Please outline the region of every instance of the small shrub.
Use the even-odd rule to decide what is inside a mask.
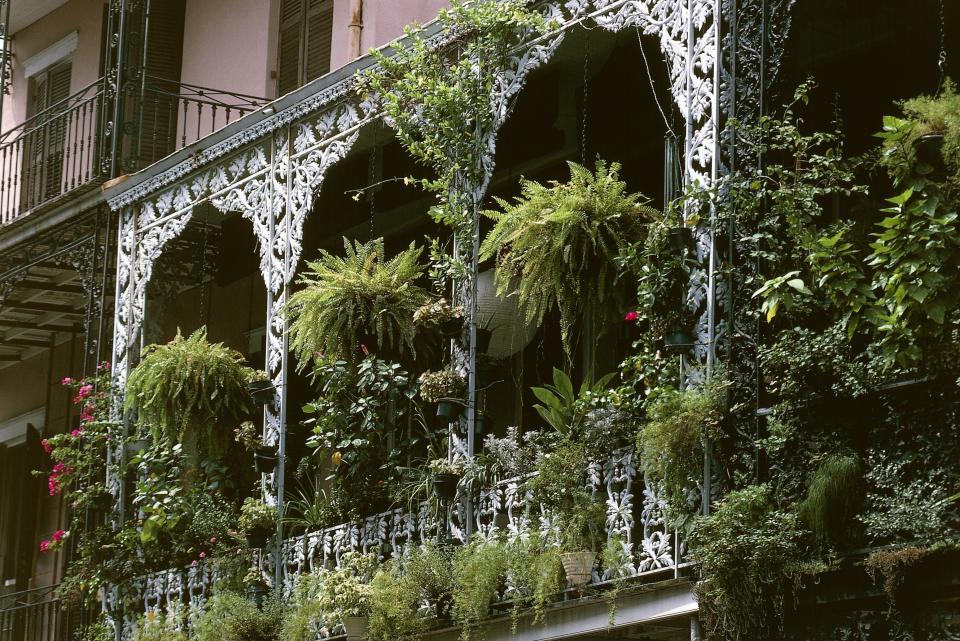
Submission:
[[[223,592],[210,599],[195,622],[193,641],[277,641],[282,624],[283,606],[277,595],[265,600],[261,609],[254,602],[238,594],[230,592]]]
[[[244,501],[241,510],[238,524],[244,532],[252,532],[260,530],[272,531],[276,524],[276,519],[277,515],[276,508],[266,504],[262,500],[251,497],[247,497]]]
[[[497,597],[507,569],[507,552],[505,546],[497,541],[477,541],[457,550],[453,560],[453,576],[454,582],[452,616],[457,623],[462,626],[461,640],[470,641],[479,627],[478,624],[489,615],[491,605]]]
[[[378,571],[371,582],[370,600],[371,604],[368,626],[368,641],[392,641],[396,639],[418,639],[427,628],[428,620],[418,613],[421,602],[419,597],[431,588],[423,584],[419,584],[414,576],[406,573],[397,563],[390,563]]]
[[[178,612],[170,613],[151,611],[139,618],[134,629],[131,641],[188,641],[183,618]]]
[[[711,516],[698,518],[690,537],[692,555],[701,565],[703,579],[695,589],[701,616],[709,638],[716,641],[783,638],[783,622],[786,612],[792,609],[802,573],[802,561],[806,555],[805,533],[798,527],[798,518],[794,513],[777,508],[769,486],[749,486],[730,493]]]
[[[828,457],[818,466],[809,485],[806,497],[798,508],[798,512],[808,527],[822,544],[839,544],[849,539],[849,533],[851,522],[863,505],[864,495],[864,481],[860,460],[855,456],[836,454]]]
[[[885,550],[874,552],[865,560],[864,565],[868,574],[875,584],[881,584],[882,588],[888,599],[891,608],[900,611],[903,607],[903,596],[902,589],[910,572],[927,556],[927,550],[915,547],[907,547],[894,550]]]
[[[649,421],[637,435],[637,446],[643,468],[649,482],[664,484],[668,518],[678,524],[688,520],[695,510],[688,500],[688,493],[702,475],[704,454],[704,439],[709,438],[716,439],[722,435],[723,403],[726,387],[721,381],[717,380],[702,390],[694,389],[664,392],[649,408]]]
[[[508,596],[514,600],[511,612],[512,631],[516,632],[520,614],[524,608],[532,607],[534,614],[534,623],[542,622],[547,607],[565,587],[565,577],[558,547],[550,542],[538,529],[528,533],[525,538],[519,538],[507,546],[507,571],[512,589]]]

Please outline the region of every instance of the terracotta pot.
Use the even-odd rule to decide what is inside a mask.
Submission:
[[[596,559],[596,553],[589,551],[582,551],[578,552],[569,552],[561,554],[561,559],[565,572],[567,580],[571,587],[578,588],[582,588],[591,581],[593,566]]]
[[[368,617],[344,617],[342,622],[346,635],[347,641],[355,641],[366,638],[367,634],[368,621]]]

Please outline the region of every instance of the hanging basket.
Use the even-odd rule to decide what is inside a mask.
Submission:
[[[668,242],[671,249],[674,253],[678,254],[693,247],[693,242],[692,230],[688,227],[677,227],[669,229],[668,236]]]
[[[254,451],[254,463],[255,469],[258,474],[268,474],[274,471],[278,460],[276,449],[269,446],[259,446]]]
[[[444,473],[435,473],[432,478],[434,491],[438,498],[443,501],[447,502],[451,501],[455,498],[460,477],[456,474]]]
[[[453,400],[442,400],[437,402],[436,416],[449,422],[451,422],[462,413],[462,408],[461,404]]]
[[[946,177],[947,171],[946,164],[943,155],[944,135],[939,133],[929,133],[919,137],[914,143],[914,147],[917,161],[931,168],[928,177],[934,180],[940,181]]]
[[[561,554],[561,559],[569,586],[576,588],[582,588],[591,581],[593,566],[596,559],[596,553],[589,551],[581,551],[577,552],[569,552]]]
[[[695,340],[690,332],[686,328],[674,326],[664,335],[664,348],[667,353],[674,354],[684,354],[691,350],[695,344]]]
[[[259,528],[245,532],[245,537],[249,547],[251,548],[260,549],[266,547],[268,540],[272,534],[271,530],[264,528]]]
[[[275,396],[275,388],[272,382],[267,380],[261,380],[257,381],[251,381],[248,385],[248,389],[255,403],[259,405],[264,406],[272,402]]]

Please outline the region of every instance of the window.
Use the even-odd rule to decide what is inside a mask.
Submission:
[[[283,95],[330,71],[330,64],[333,22],[333,0],[283,0],[281,5],[278,66],[278,94]]]
[[[70,88],[72,64],[67,60],[55,64],[29,78],[28,89],[28,119],[33,119],[25,139],[25,155],[23,159],[23,183],[21,198],[24,209],[38,205],[61,193],[65,142],[67,127],[66,99],[70,96]]]

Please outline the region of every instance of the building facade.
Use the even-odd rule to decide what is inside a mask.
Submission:
[[[0,445],[0,641],[64,639],[98,613],[73,610],[55,591],[76,551],[73,543],[43,554],[37,543],[68,526],[71,516],[61,497],[30,471],[44,468],[41,441],[74,428],[82,412],[60,380],[94,375],[108,361],[114,386],[122,389],[146,346],[199,330],[239,351],[273,386],[262,415],[262,445],[275,449],[277,465],[259,476],[262,499],[282,513],[300,479],[296,463],[307,458],[311,382],[292,356],[287,305],[309,260],[350,240],[382,239],[391,252],[437,231],[428,213],[435,199],[403,184],[402,177],[422,170],[401,145],[378,97],[358,92],[359,74],[378,65],[368,51],[396,40],[410,22],[425,23],[430,47],[456,49],[458,39],[432,21],[446,4],[440,0],[138,0],[0,0],[5,68],[0,147]],[[909,11],[895,2],[846,3],[794,0],[549,0],[535,5],[549,26],[516,41],[490,92],[491,121],[477,134],[485,151],[457,176],[476,242],[488,227],[479,214],[493,196],[511,197],[518,178],[563,179],[567,160],[589,165],[597,156],[622,164],[624,181],[665,208],[686,188],[719,185],[724,176],[764,165],[763,154],[736,135],[736,123],[756,123],[813,73],[850,129],[849,144],[860,150],[897,99],[932,91],[950,70],[956,12],[929,1]],[[594,453],[585,482],[604,505],[606,538],[622,541],[631,552],[613,612],[604,596],[618,579],[600,566],[591,569],[590,590],[568,589],[540,624],[526,616],[515,630],[505,615],[485,624],[487,639],[615,636],[640,640],[702,638],[696,591],[697,572],[683,529],[667,521],[664,499],[631,448]],[[461,246],[471,265],[452,293],[465,305],[467,324],[449,349],[468,379],[463,418],[452,424],[447,456],[455,463],[481,454],[485,435],[502,436],[507,425],[534,425],[522,391],[543,382],[556,364],[581,371],[617,369],[628,336],[605,337],[563,358],[557,332],[504,329],[489,304],[489,266]],[[291,536],[281,523],[274,541],[254,555],[254,565],[288,597],[303,573],[337,566],[347,551],[398,559],[423,540],[515,537],[529,528],[530,497],[516,478],[487,485],[461,490],[437,520],[426,504],[401,508],[371,500],[355,518]],[[754,374],[764,330],[745,315],[749,267],[737,263],[737,229],[718,229],[715,208],[685,209],[695,260],[683,298],[694,319],[692,345],[672,360],[684,385],[698,388],[724,369]],[[130,638],[142,614],[202,605],[222,578],[213,563],[161,569],[100,591],[98,600],[118,639]],[[818,598],[840,623],[809,638],[914,638],[862,631],[881,628],[878,591],[857,586],[847,604],[840,589]],[[107,456],[110,507],[90,514],[95,523],[122,523],[138,511],[129,501],[135,482],[115,471],[132,457],[121,444],[142,436],[117,405]],[[947,588],[930,597],[943,634],[956,634],[956,595]],[[708,457],[696,490],[704,515],[724,483]],[[478,355],[497,351],[502,385],[479,385]],[[921,62],[905,62],[895,54],[905,43]],[[870,75],[882,63],[891,72],[882,84]],[[810,119],[825,125],[831,114],[823,108]],[[746,402],[763,414],[760,391]],[[459,631],[440,628],[429,635],[452,638]],[[480,345],[487,330],[494,332],[493,348]]]

